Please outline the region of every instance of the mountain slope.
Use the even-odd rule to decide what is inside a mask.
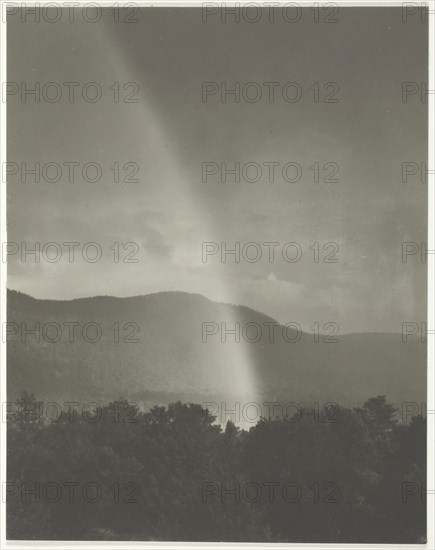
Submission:
[[[8,399],[12,400],[23,390],[34,393],[39,398],[52,401],[103,402],[122,396],[146,406],[180,400],[204,401],[221,400],[246,402],[252,400],[307,403],[333,401],[348,405],[358,404],[370,397],[381,394],[398,404],[404,401],[424,401],[426,381],[426,348],[417,337],[402,344],[401,335],[377,333],[338,335],[338,343],[315,342],[313,334],[303,333],[298,341],[292,343],[286,340],[297,339],[297,332],[290,330],[283,335],[283,326],[274,326],[274,342],[269,342],[272,319],[246,307],[212,302],[202,296],[177,292],[166,292],[129,298],[97,297],[65,301],[39,300],[15,291],[8,291],[8,319],[10,331],[17,331],[8,337]],[[233,330],[236,322],[240,323],[240,343],[234,343],[234,336],[228,333],[226,342],[221,343],[222,323]],[[203,323],[208,323],[208,330],[218,332],[204,342]],[[23,328],[36,329],[40,342],[31,333],[24,337]],[[254,338],[260,326],[261,338],[256,342],[246,341]],[[252,323],[248,331],[242,332],[248,323]],[[101,328],[99,335],[93,322]]]

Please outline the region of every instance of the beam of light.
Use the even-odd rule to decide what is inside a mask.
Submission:
[[[125,126],[139,128],[147,148],[151,148],[161,173],[162,194],[170,192],[173,203],[177,203],[177,209],[184,212],[191,219],[200,219],[202,230],[201,241],[208,242],[218,241],[218,229],[214,229],[205,208],[184,175],[183,164],[177,153],[171,145],[172,140],[169,132],[142,85],[139,92],[140,98],[141,114],[139,118],[132,116],[130,110],[126,109],[129,120]],[[240,401],[241,407],[250,401],[259,402],[251,353],[249,347],[253,345],[243,341],[242,337],[240,343],[221,343],[218,347],[222,382],[224,387],[232,389],[231,394]],[[121,45],[107,28],[104,47],[111,62],[112,66],[116,67],[117,74],[112,76],[121,82],[136,81],[134,76],[139,70],[124,53]],[[233,304],[237,303],[231,287],[219,273],[219,266],[214,273],[214,296],[219,296],[222,303]],[[227,307],[226,323],[229,328],[238,323],[242,326],[242,320],[238,318],[235,307]],[[209,286],[210,265],[203,272],[204,289]],[[201,339],[202,327],[192,327],[192,338]],[[200,265],[202,251],[199,246],[197,260]],[[174,283],[177,275],[174,267]],[[232,403],[227,403],[229,410]],[[178,223],[174,220],[174,227]],[[219,338],[220,334],[214,337]]]

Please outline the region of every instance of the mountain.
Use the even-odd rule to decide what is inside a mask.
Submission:
[[[149,295],[123,298],[104,296],[63,301],[36,299],[15,291],[8,291],[7,302],[9,334],[7,344],[8,399],[13,401],[24,389],[47,401],[106,402],[122,396],[145,406],[170,403],[176,400],[201,402],[219,400],[245,403],[251,400],[303,403],[332,401],[345,405],[356,405],[373,396],[384,395],[398,405],[405,401],[423,402],[426,398],[426,347],[416,336],[403,343],[400,334],[376,333],[336,335],[338,342],[325,343],[322,334],[317,343],[312,333],[301,333],[279,326],[269,317],[244,306],[216,303],[200,295],[177,292],[163,292]],[[240,323],[240,343],[234,342],[234,336],[228,335],[226,343],[221,341],[222,325],[234,330],[235,322]],[[204,343],[203,322],[212,333]],[[39,340],[32,334],[25,334],[25,330],[36,330]],[[273,343],[269,331],[275,323]],[[255,342],[248,342],[259,336],[258,327],[262,336]]]

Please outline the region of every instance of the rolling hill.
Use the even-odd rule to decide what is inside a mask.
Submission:
[[[217,400],[246,402],[250,400],[308,403],[333,401],[345,405],[358,405],[371,396],[384,395],[398,405],[404,401],[426,401],[426,347],[416,337],[403,344],[400,334],[376,333],[338,335],[335,343],[316,342],[312,333],[298,335],[296,331],[279,326],[269,317],[244,306],[216,303],[200,295],[177,292],[168,292],[125,298],[103,296],[65,301],[43,300],[9,290],[7,309],[10,335],[7,340],[8,400],[14,400],[24,389],[47,401],[107,402],[122,396],[146,407],[156,404],[166,404],[175,400],[200,402]],[[240,342],[234,342],[234,336],[228,333],[226,342],[221,341],[222,325],[234,329],[236,322],[240,323]],[[38,338],[23,331],[36,328]],[[204,340],[204,322],[211,334]],[[273,343],[270,331],[275,323]]]

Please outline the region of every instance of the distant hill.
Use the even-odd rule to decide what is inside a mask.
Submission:
[[[122,396],[146,406],[169,403],[177,400],[198,402],[220,400],[245,402],[252,399],[285,402],[293,401],[303,403],[334,401],[345,405],[357,405],[370,397],[382,394],[397,404],[406,401],[426,401],[426,347],[416,337],[403,344],[400,334],[377,333],[338,335],[339,343],[315,342],[313,334],[304,333],[297,342],[289,343],[282,335],[283,326],[275,327],[274,343],[269,342],[269,328],[274,321],[265,315],[246,307],[213,302],[200,295],[177,292],[165,292],[137,297],[119,298],[104,296],[64,301],[42,300],[14,291],[8,291],[8,322],[18,324],[18,334],[8,337],[8,400],[14,400],[22,390],[35,393],[38,398],[50,401],[104,402]],[[242,329],[248,323],[253,323],[247,334],[253,340],[258,325],[262,328],[262,336],[255,344],[247,341],[242,336],[239,344],[229,335],[226,344],[220,341],[221,323],[232,329],[236,321]],[[101,334],[98,341],[92,344],[81,335],[83,328],[89,322],[100,324]],[[39,322],[40,343],[30,334],[22,341],[22,322],[29,329]],[[203,322],[220,331],[203,342]],[[68,342],[68,326],[63,323],[76,323],[74,342]],[[88,340],[98,336],[93,325],[88,325]],[[46,340],[57,338],[56,327],[62,328],[59,340],[53,343]],[[287,338],[296,339],[297,332],[288,330]],[[119,322],[119,342],[115,342],[116,327]],[[130,343],[124,339],[139,340]]]

